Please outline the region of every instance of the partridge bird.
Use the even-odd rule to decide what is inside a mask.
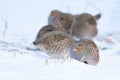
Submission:
[[[56,31],[52,31],[48,32],[50,31],[46,32],[42,37],[41,35],[41,38],[35,41],[34,40],[34,45],[38,48],[44,52],[45,52],[50,56],[56,58],[67,58],[69,56],[70,52],[70,48],[72,43],[73,43],[73,39],[71,35],[67,34],[66,33],[61,31],[58,31],[54,30]]]
[[[36,43],[44,34],[48,32],[55,31],[56,30],[55,27],[54,27],[51,25],[45,25],[47,26],[43,26],[39,31],[37,34],[35,41],[34,40],[33,44],[37,44]]]
[[[101,14],[96,14],[98,15],[92,16],[93,15],[86,13],[82,13],[84,14],[76,15],[75,14],[74,19],[72,25],[70,29],[70,33],[74,36],[79,39],[91,39],[95,37],[98,33],[97,26],[96,28],[97,24],[96,22],[101,16]]]
[[[69,14],[70,13],[66,13],[56,10],[52,10],[50,13],[48,20],[48,24],[52,25],[57,29],[61,31],[63,31],[67,33],[69,33],[69,30],[71,26],[73,19],[73,15]]]
[[[97,65],[99,61],[99,51],[97,45],[91,40],[86,39],[82,39],[80,40],[75,42],[72,46],[70,52],[70,57],[77,60],[85,63],[91,65]]]

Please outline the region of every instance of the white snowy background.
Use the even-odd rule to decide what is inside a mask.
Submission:
[[[0,0],[0,80],[119,80],[120,78],[120,0]],[[94,15],[101,12],[102,16],[101,18],[98,22],[99,35],[94,39],[100,50],[100,61],[98,65],[96,66],[87,65],[75,60],[69,60],[62,62],[61,60],[57,59],[53,59],[49,57],[44,53],[37,51],[29,50],[29,48],[35,49],[34,48],[32,44],[35,38],[37,33],[42,26],[47,25],[47,19],[50,12],[50,11],[54,9],[58,9],[64,12],[68,12],[72,14],[79,14],[85,12],[86,12],[90,13]],[[45,61],[48,60],[48,62]]]

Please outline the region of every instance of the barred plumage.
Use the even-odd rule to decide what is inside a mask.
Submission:
[[[71,37],[70,35],[65,33],[61,31],[51,31],[53,32],[48,32],[38,40],[37,41],[37,42],[35,46],[40,49],[42,50],[52,57],[59,58],[65,57],[63,56],[65,55],[69,55],[70,53],[70,48],[73,41],[72,35]]]
[[[70,55],[72,59],[73,58],[80,61],[85,63],[88,64],[93,65],[97,65],[99,61],[99,50],[97,46],[92,40],[86,39],[82,39],[78,41],[71,47]]]

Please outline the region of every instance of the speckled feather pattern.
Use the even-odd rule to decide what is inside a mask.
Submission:
[[[45,52],[50,56],[53,57],[58,58],[62,58],[66,56],[66,55],[69,56],[69,54],[71,58],[78,60],[87,64],[94,65],[98,64],[99,60],[99,51],[97,46],[94,41],[91,40],[98,34],[97,26],[97,22],[96,22],[100,17],[101,16],[100,14],[93,16],[91,14],[87,13],[80,14],[76,15],[74,15],[67,13],[62,12],[58,10],[52,10],[48,18],[48,25],[44,26],[38,33],[36,37],[36,39],[33,43],[36,47]],[[76,48],[76,44],[80,44],[82,46],[77,46]],[[79,40],[78,42],[74,37],[78,38]]]
[[[99,61],[99,50],[97,46],[92,40],[86,39],[82,39],[78,41],[71,47],[70,55],[72,59],[73,58],[82,62],[84,62],[91,65],[97,65]],[[80,48],[76,48],[75,44],[76,46],[76,44],[80,44],[83,49],[78,53],[77,54],[74,50],[75,48],[78,49]]]
[[[69,14],[70,13],[66,13],[56,10],[52,10],[50,13],[49,17],[48,18],[48,24],[52,25],[57,29],[61,31],[63,31],[67,33],[69,33],[69,30],[71,26],[73,19],[73,15]],[[53,15],[51,17],[51,13],[52,14],[54,13],[54,17]]]
[[[47,54],[51,56],[52,55],[54,57],[59,57],[57,58],[62,57],[64,57],[65,54],[68,54],[69,56],[70,51],[70,47],[73,41],[72,35],[71,37],[70,35],[65,33],[61,31],[53,31],[51,32],[46,33],[42,38],[41,36],[41,38],[38,42],[38,44],[36,45],[38,48],[45,49],[43,51],[47,52]]]

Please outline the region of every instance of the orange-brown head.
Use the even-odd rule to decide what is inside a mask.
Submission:
[[[53,10],[50,12],[50,16],[55,16],[60,13],[61,13],[61,12],[57,10]]]
[[[83,50],[83,45],[79,44],[76,44],[74,48],[74,50],[76,54],[80,54]]]

